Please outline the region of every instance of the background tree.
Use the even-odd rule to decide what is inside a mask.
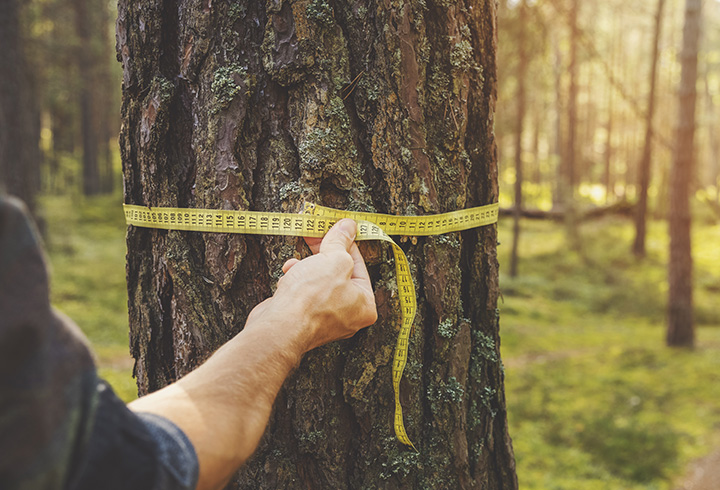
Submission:
[[[692,285],[691,223],[690,204],[691,183],[693,176],[695,117],[697,73],[697,66],[701,17],[701,0],[686,0],[683,45],[680,55],[682,69],[678,97],[679,97],[675,150],[671,175],[669,225],[670,241],[668,315],[667,344],[671,346],[694,346]]]
[[[655,96],[660,37],[661,32],[663,11],[665,0],[658,0],[652,45],[652,53],[650,73],[650,78],[647,108],[645,139],[642,155],[642,159],[639,166],[638,191],[638,201],[635,216],[635,239],[633,245],[633,253],[638,257],[644,257],[646,253],[645,241],[646,233],[647,205],[648,191],[650,183],[652,148],[654,136],[653,123],[655,108]]]
[[[522,144],[526,106],[526,93],[525,86],[528,58],[527,54],[525,28],[527,20],[527,0],[522,0],[519,11],[518,59],[516,72],[517,82],[517,104],[514,152],[515,166],[514,201],[513,232],[513,237],[510,268],[510,275],[513,277],[517,276],[518,268],[518,250],[520,235],[520,220],[522,208],[522,193],[523,177]]]
[[[230,3],[192,0],[183,3],[120,0],[116,49],[124,67],[121,146],[127,203],[210,208],[297,211],[304,199],[339,208],[398,214],[427,214],[490,203],[498,199],[496,152],[493,129],[496,78],[495,3],[430,1],[407,3],[297,1]],[[508,432],[498,337],[496,228],[490,227],[403,243],[418,287],[419,310],[401,391],[408,431],[420,452],[401,447],[392,434],[391,357],[399,319],[394,273],[386,250],[376,244],[363,248],[376,289],[379,322],[346,342],[332,344],[308,354],[279,394],[264,443],[233,483],[236,488],[518,488]],[[289,238],[231,236],[130,228],[127,239],[131,347],[140,394],[153,391],[191,370],[241,327],[251,308],[271,293],[283,262],[303,249],[301,241]]]
[[[34,102],[33,81],[26,55],[21,22],[21,2],[14,0],[0,0],[0,66],[4,67],[0,72],[0,182],[4,183],[8,192],[23,199],[34,214],[35,208],[35,196],[39,188],[39,176],[40,154],[38,143],[39,137],[39,117],[37,107]]]

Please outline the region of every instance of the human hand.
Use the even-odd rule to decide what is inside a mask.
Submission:
[[[350,337],[362,328],[372,324],[378,319],[374,296],[367,269],[357,245],[354,241],[357,231],[357,225],[352,219],[343,219],[336,223],[323,238],[305,238],[314,255],[301,260],[291,259],[284,264],[282,269],[285,274],[279,281],[274,296],[259,305],[250,316],[281,315],[288,328],[294,330],[303,352],[335,340]]]

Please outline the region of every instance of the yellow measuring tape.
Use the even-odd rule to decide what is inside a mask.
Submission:
[[[415,291],[406,254],[388,235],[427,236],[465,230],[498,222],[498,203],[446,213],[426,216],[397,216],[372,213],[344,211],[306,203],[303,214],[269,212],[153,207],[123,204],[127,224],[142,227],[174,230],[312,237],[323,237],[336,222],[344,218],[353,218],[358,224],[356,240],[382,240],[391,244],[394,256],[402,321],[394,354],[392,371],[395,403],[394,428],[399,441],[414,448],[405,430],[400,399],[400,383],[407,360],[409,339],[417,308]]]

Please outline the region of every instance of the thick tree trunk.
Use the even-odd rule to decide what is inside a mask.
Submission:
[[[427,214],[495,202],[498,196],[496,151],[492,133],[496,84],[495,2],[327,2],[323,0],[231,3],[192,0],[170,2],[120,0],[117,50],[124,67],[121,145],[127,203],[135,204],[296,212],[305,199],[333,207],[396,214]],[[403,243],[417,287],[419,309],[401,393],[407,429],[419,453],[399,445],[392,432],[391,358],[400,322],[391,253],[376,243],[363,248],[374,283],[380,320],[353,338],[310,352],[279,393],[264,442],[236,478],[232,488],[272,489],[343,488],[518,488],[508,432],[498,334],[496,228],[492,226]],[[130,228],[127,236],[130,339],[140,394],[156,390],[197,366],[216,348],[241,329],[251,308],[272,293],[284,261],[305,248],[298,239],[193,233]]]
[[[692,286],[690,188],[694,170],[693,167],[698,49],[701,17],[701,0],[686,0],[682,50],[680,55],[682,68],[680,86],[675,148],[669,188],[670,199],[669,222],[670,244],[667,344],[671,346],[694,346],[694,336]]]
[[[20,24],[20,10],[22,3],[18,0],[0,0],[0,64],[3,68],[0,72],[0,185],[4,185],[6,191],[24,200],[31,211],[35,215],[35,198],[40,182],[39,178],[40,152],[38,144],[39,140],[39,118],[33,92],[29,66],[26,60]]]
[[[655,19],[650,76],[650,85],[645,125],[646,129],[643,151],[638,173],[638,204],[636,209],[635,226],[635,239],[633,243],[632,251],[636,257],[644,257],[646,253],[645,245],[648,190],[650,183],[653,134],[653,120],[655,108],[655,93],[657,74],[657,66],[659,58],[659,45],[662,22],[662,16],[665,0],[658,0]]]

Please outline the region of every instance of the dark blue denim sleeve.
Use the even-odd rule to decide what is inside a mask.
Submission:
[[[74,490],[104,489],[109,490],[195,490],[198,476],[198,460],[192,444],[181,430],[169,420],[155,414],[137,414],[128,409],[103,380],[98,383],[98,405],[95,412],[95,421],[87,444],[73,471],[74,477],[68,488]]]

